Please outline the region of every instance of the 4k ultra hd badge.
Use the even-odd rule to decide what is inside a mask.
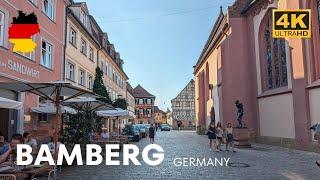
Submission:
[[[274,9],[273,12],[273,38],[311,38],[311,10],[307,9],[301,10],[280,10]]]

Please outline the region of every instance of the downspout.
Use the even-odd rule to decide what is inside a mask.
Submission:
[[[65,11],[65,17],[64,32],[64,41],[63,56],[62,75],[61,73],[62,77],[62,81],[65,81],[66,79],[65,72],[66,74],[66,56],[67,40],[67,21],[68,11],[69,7],[73,4],[70,4],[66,6]]]

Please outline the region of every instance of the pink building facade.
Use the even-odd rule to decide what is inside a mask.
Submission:
[[[199,59],[194,67],[196,99],[196,114],[198,131],[202,134],[211,121],[221,121],[225,126],[229,121],[236,127],[236,109],[234,104],[236,100],[240,100],[244,106],[244,122],[250,130],[250,137],[259,142],[301,149],[316,150],[312,132],[308,129],[311,125],[320,121],[320,114],[316,108],[320,106],[319,65],[320,57],[318,52],[320,48],[319,29],[319,1],[297,0],[237,0],[233,6],[229,7],[225,15],[222,11],[213,28],[209,38]],[[272,9],[312,9],[312,39],[272,39],[271,16]]]
[[[5,0],[0,1],[0,82],[45,82],[61,80],[63,73],[64,52],[65,42],[64,38],[65,20],[65,11],[66,7],[70,2],[66,0]],[[24,101],[24,108],[20,111],[4,109],[0,109],[0,131],[8,138],[14,133],[27,131],[32,132],[40,137],[51,135],[53,127],[51,119],[49,115],[43,115],[30,112],[30,107],[36,107],[39,103],[39,97],[30,94],[14,92],[0,89],[0,96],[19,101]],[[37,46],[34,52],[30,53],[20,53],[12,52],[13,47],[8,38],[8,29],[12,21],[13,17],[17,17],[19,9],[28,14],[33,12],[36,14],[40,28],[40,33],[33,36],[32,39],[36,42]]]

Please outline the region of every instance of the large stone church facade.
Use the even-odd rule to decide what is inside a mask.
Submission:
[[[319,0],[236,0],[233,6],[229,7],[226,13],[221,11],[204,48],[194,68],[195,84],[195,99],[196,119],[197,131],[203,134],[213,118],[216,122],[220,121],[225,125],[230,122],[236,126],[236,109],[234,104],[237,99],[244,104],[244,122],[249,129],[251,138],[259,142],[301,149],[316,150],[312,132],[308,129],[311,125],[320,121],[320,82],[320,25],[320,17],[319,13],[320,5]],[[312,9],[312,39],[272,39],[271,21],[273,9]]]

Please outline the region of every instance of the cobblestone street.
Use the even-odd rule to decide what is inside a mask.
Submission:
[[[103,163],[98,166],[80,166],[64,167],[59,175],[59,179],[78,179],[76,180],[93,179],[97,180],[104,179],[278,179],[319,179],[319,175],[320,169],[315,165],[315,161],[320,158],[319,154],[294,150],[258,144],[254,144],[252,149],[236,149],[237,153],[227,152],[213,152],[208,149],[208,141],[206,136],[198,136],[195,132],[187,131],[180,131],[162,132],[158,131],[155,142],[162,146],[165,152],[165,158],[161,165],[154,167],[146,165],[139,154],[139,159],[142,165],[138,166],[131,165],[127,166],[107,166]],[[219,158],[223,157],[230,158],[230,162],[232,166],[224,167],[203,166],[201,167],[182,167],[174,166],[173,162],[174,158],[184,158],[182,157],[205,158]],[[146,138],[138,143],[141,152],[148,143],[148,139]],[[249,167],[244,167],[244,162]]]

